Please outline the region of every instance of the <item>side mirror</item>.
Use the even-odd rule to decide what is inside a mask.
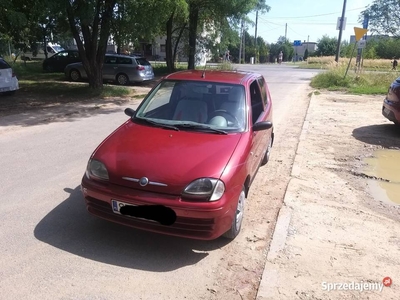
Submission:
[[[134,110],[130,108],[126,108],[124,111],[127,116],[133,117],[135,113],[135,110]]]
[[[262,122],[259,122],[255,124],[254,125],[252,129],[254,130],[252,131],[259,131],[271,129],[273,126],[272,122],[266,121]]]

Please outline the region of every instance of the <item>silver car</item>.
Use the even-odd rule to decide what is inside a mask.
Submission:
[[[103,80],[108,81],[113,81],[121,85],[126,85],[133,82],[140,82],[154,79],[154,73],[151,64],[143,57],[139,57],[113,54],[106,54],[103,67]],[[67,65],[64,71],[67,78],[72,81],[78,81],[82,79],[86,79],[87,75],[82,63],[80,62]]]

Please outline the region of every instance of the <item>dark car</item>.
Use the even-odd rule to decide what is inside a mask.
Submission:
[[[388,120],[393,122],[397,125],[400,125],[400,78],[399,76],[390,86],[387,95],[384,100],[383,104],[382,111],[383,116],[387,118]]]
[[[222,235],[230,239],[236,238],[240,231],[249,189],[260,167],[268,163],[273,142],[272,103],[267,84],[262,75],[253,73],[211,70],[207,71],[190,70],[169,74],[153,88],[135,111],[128,108],[124,112],[131,117],[103,141],[90,157],[81,186],[88,211],[96,216],[124,225],[160,233],[190,238],[208,240],[215,239]]]
[[[46,72],[64,72],[65,67],[68,65],[72,63],[81,62],[80,56],[78,50],[64,50],[60,52],[59,52],[43,61],[43,70]]]

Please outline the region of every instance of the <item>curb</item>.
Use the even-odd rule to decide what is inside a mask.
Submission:
[[[310,124],[309,120],[309,116],[311,103],[314,99],[314,94],[313,92],[307,108],[305,117],[297,146],[290,179],[286,189],[282,206],[279,211],[273,235],[267,255],[267,259],[261,279],[256,297],[256,300],[276,299],[276,287],[278,282],[279,270],[274,265],[273,261],[278,257],[280,252],[285,248],[286,240],[288,235],[290,223],[292,215],[292,209],[288,204],[289,200],[288,191],[290,188],[293,178],[299,178],[303,162],[303,156],[299,152],[300,144],[306,139],[308,130]]]

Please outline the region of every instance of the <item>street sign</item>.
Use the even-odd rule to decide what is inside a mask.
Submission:
[[[358,41],[358,49],[364,49],[366,46],[366,40],[362,40]]]
[[[362,38],[368,31],[368,29],[361,28],[355,27],[354,26],[354,30],[356,39],[357,42],[362,39]]]
[[[342,18],[340,17],[338,17],[337,24],[337,28],[335,29],[340,30],[341,22]],[[343,30],[347,29],[346,28],[346,25],[347,19],[345,16],[343,23],[342,31]]]
[[[302,45],[301,40],[295,40],[293,44],[295,46],[301,46]]]

